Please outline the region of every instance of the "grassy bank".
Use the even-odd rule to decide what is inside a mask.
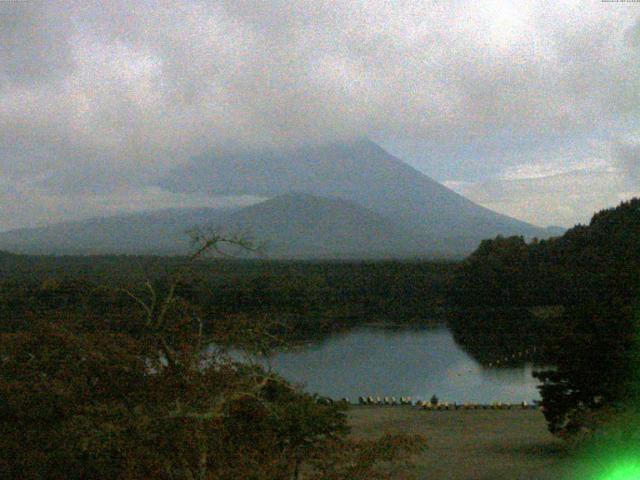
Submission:
[[[415,459],[416,463],[415,478],[422,479],[474,480],[548,480],[558,480],[565,478],[564,463],[566,455],[563,443],[548,433],[542,412],[535,410],[503,410],[427,412],[408,407],[350,407],[349,416],[353,436],[357,438],[374,438],[383,433],[423,434],[429,441],[429,447]]]

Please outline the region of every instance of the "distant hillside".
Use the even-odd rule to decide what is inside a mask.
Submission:
[[[637,198],[594,214],[589,225],[576,225],[561,236],[543,241],[526,243],[521,237],[500,237],[482,242],[478,249],[461,264],[453,283],[452,293],[456,303],[467,305],[508,306],[564,305],[568,303],[582,301],[586,298],[606,298],[617,293],[632,305],[631,299],[640,292],[640,199]]]
[[[100,254],[104,253],[127,254],[184,254],[190,251],[189,239],[185,232],[196,225],[212,226],[223,232],[248,234],[265,244],[267,256],[294,258],[360,258],[403,257],[429,254],[431,250],[393,221],[351,202],[340,199],[322,198],[304,194],[287,194],[248,207],[224,210],[202,209],[178,209],[69,222],[31,229],[24,229],[0,233],[0,248],[15,252],[35,254]]]
[[[540,237],[539,238],[559,237],[562,236],[567,230],[568,229],[563,227],[557,226],[548,226],[544,229],[546,233],[547,234]]]
[[[39,254],[96,254],[115,253],[138,254],[167,254],[186,253],[190,247],[190,241],[185,232],[195,225],[215,223],[230,211],[219,209],[199,208],[201,209],[173,209],[61,223],[37,228],[18,229],[7,232],[0,232],[0,249],[18,253]]]
[[[400,226],[391,220],[351,202],[340,199],[322,198],[304,194],[286,194],[264,202],[241,209],[226,218],[223,225],[233,231],[250,231],[259,239],[267,243],[267,254],[280,257],[331,258],[348,257],[352,258],[401,257],[428,253],[426,246],[422,245]]]
[[[465,254],[474,250],[482,239],[503,235],[519,235],[544,238],[550,236],[551,232],[492,211],[473,203],[394,157],[375,144],[367,140],[301,149],[291,152],[237,152],[231,153],[211,152],[193,159],[184,166],[173,171],[160,185],[165,188],[177,192],[203,192],[228,195],[249,194],[269,197],[295,191],[323,197],[343,198],[390,219],[410,233],[431,251]]]

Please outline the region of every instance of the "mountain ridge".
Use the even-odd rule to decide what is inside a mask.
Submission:
[[[222,154],[211,152],[195,157],[184,165],[176,169],[159,184],[172,192],[204,192],[212,194],[232,195],[247,194],[263,196],[275,196],[292,190],[322,197],[336,197],[351,201],[400,223],[423,241],[428,243],[436,250],[455,248],[462,253],[470,253],[482,239],[499,235],[522,235],[528,238],[549,236],[544,229],[493,211],[472,202],[403,162],[369,140],[361,139],[356,141],[303,148],[288,152],[246,152]]]
[[[247,207],[227,209],[169,209],[59,223],[43,227],[16,230],[0,233],[0,249],[29,254],[153,254],[177,255],[190,253],[191,248],[187,232],[192,227],[205,225],[224,233],[248,233],[267,246],[266,255],[275,258],[392,258],[429,255],[429,249],[421,244],[399,225],[389,219],[356,204],[342,199],[320,197],[299,193],[288,193]]]
[[[184,230],[197,224],[208,223],[223,215],[229,209],[204,208],[174,208],[123,214],[106,217],[94,217],[82,220],[75,220],[56,223],[39,227],[16,229],[0,233],[0,250],[6,250],[17,253],[36,254],[103,254],[114,253],[141,254],[145,253],[170,254],[185,250],[189,247],[189,239]],[[154,248],[148,249],[144,244],[153,244]]]
[[[203,208],[158,210],[60,223],[49,226],[0,232],[0,249],[30,254],[183,254],[189,251],[190,243],[185,231],[197,225],[212,225],[224,231],[250,231],[260,240],[271,244],[271,255],[278,257],[303,258],[345,258],[460,257],[472,252],[482,240],[500,235],[546,238],[558,234],[557,229],[540,228],[492,211],[476,204],[421,173],[367,139],[354,142],[308,147],[288,152],[244,152],[232,154],[211,154],[192,159],[160,183],[164,188],[177,192],[203,192],[211,194],[236,195],[247,194],[271,198],[249,206],[220,209]]]

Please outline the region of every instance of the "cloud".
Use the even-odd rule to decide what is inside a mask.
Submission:
[[[499,175],[491,179],[473,182],[445,182],[446,185],[461,194],[493,210],[542,226],[556,225],[570,227],[577,223],[588,223],[593,213],[602,209],[611,207],[640,194],[640,182],[628,183],[625,171],[620,169],[618,160],[615,156],[595,157],[580,157],[582,160],[562,161],[553,158],[553,153],[549,151],[548,160],[529,163],[507,168]]]
[[[9,83],[33,85],[43,80],[50,81],[63,75],[72,68],[72,60],[68,44],[71,27],[69,20],[61,14],[54,23],[49,20],[59,14],[54,6],[44,2],[4,2],[0,7],[0,17],[3,25],[0,31],[0,44],[4,45],[0,52],[0,83],[5,84]]]
[[[55,191],[30,184],[0,182],[0,203],[4,206],[0,211],[0,231],[29,227],[36,227],[51,223],[52,219],[65,220],[85,219],[100,216],[132,213],[150,209],[205,207],[217,208],[233,206],[246,206],[264,199],[251,196],[230,197],[193,194],[176,194],[154,187],[140,187],[133,189],[128,187],[112,188],[108,193],[102,192],[70,192]]]
[[[612,4],[556,1],[528,2],[500,0],[443,2],[363,0],[314,0],[254,2],[246,0],[147,2],[48,1],[0,2],[2,52],[0,56],[0,179],[37,193],[102,195],[124,189],[142,190],[185,159],[212,148],[281,147],[367,135],[381,140],[416,139],[437,145],[451,142],[485,144],[499,134],[544,139],[551,134],[565,136],[568,140],[633,122],[640,112],[639,15]],[[453,168],[451,178],[456,178],[455,159],[435,155]],[[481,156],[475,163],[499,164],[499,158]]]
[[[640,183],[640,143],[630,143],[619,141],[614,146],[615,157],[617,166],[622,173],[626,178],[630,184],[639,185]]]

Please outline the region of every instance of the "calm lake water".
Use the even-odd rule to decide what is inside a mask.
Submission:
[[[446,327],[425,328],[421,329],[407,328],[362,327],[331,336],[319,342],[294,351],[277,353],[268,359],[272,369],[294,383],[302,384],[306,391],[334,398],[349,397],[353,402],[359,396],[410,396],[414,399],[428,399],[435,393],[441,401],[489,403],[493,401],[512,402],[531,401],[540,397],[532,374],[533,367],[530,363],[519,368],[485,369],[455,343],[451,333]]]

